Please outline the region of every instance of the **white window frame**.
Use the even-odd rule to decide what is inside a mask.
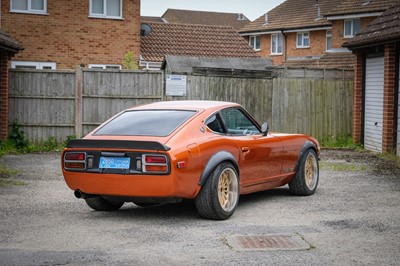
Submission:
[[[306,32],[297,32],[296,35],[296,47],[299,48],[309,48],[311,44],[310,41],[310,32],[308,31],[304,31]],[[305,39],[308,39],[308,45],[305,45],[304,42]],[[301,43],[299,46],[299,36],[301,36]]]
[[[283,53],[283,35],[278,33],[279,34],[271,34],[271,55],[282,55]],[[273,47],[273,42],[275,38],[277,43],[276,49],[278,50],[274,51]],[[281,50],[279,53],[279,46]],[[279,43],[279,39],[280,41],[280,46]]]
[[[120,16],[111,16],[107,15],[107,1],[109,0],[103,0],[103,3],[104,9],[102,14],[98,13],[93,13],[92,11],[93,3],[92,5],[93,0],[89,0],[89,17],[96,18],[113,19],[123,19],[122,13],[123,7],[123,0],[119,0],[120,2]]]
[[[355,34],[359,32],[361,29],[361,23],[360,19],[346,19],[344,20],[343,29],[343,34],[344,38],[353,38]],[[346,34],[346,23],[350,23],[351,31],[351,33],[350,34]],[[354,22],[357,21],[358,21],[359,27],[358,32],[355,32],[354,27]]]
[[[251,35],[253,36],[249,36],[249,45],[252,49],[256,51],[260,51],[261,49],[261,35]],[[257,38],[259,38],[259,47],[257,47]]]
[[[43,62],[25,61],[11,61],[11,68],[23,68],[23,67],[39,69],[48,69],[55,70],[56,68],[56,63],[54,62]]]
[[[32,0],[26,0],[28,4],[28,6],[26,10],[24,9],[17,9],[13,7],[13,0],[10,0],[10,12],[21,13],[41,14],[47,14],[47,0],[42,0],[43,2],[43,10],[33,9],[32,6]]]
[[[102,69],[104,70],[109,69],[107,70],[112,69],[116,70],[117,69],[121,70],[122,68],[122,66],[121,65],[107,64],[90,64],[89,63],[88,68],[93,69]]]
[[[331,51],[332,49],[332,30],[327,30],[326,33],[326,51]],[[328,39],[330,39],[330,48],[328,47],[328,43],[329,43]]]

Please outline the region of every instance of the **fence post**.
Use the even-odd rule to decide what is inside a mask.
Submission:
[[[76,68],[75,75],[75,134],[77,138],[81,138],[82,136],[82,84],[83,84],[82,80],[83,74],[82,68],[83,67],[79,66]]]

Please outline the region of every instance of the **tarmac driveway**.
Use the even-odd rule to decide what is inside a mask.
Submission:
[[[370,153],[324,150],[322,155],[319,187],[315,195],[308,197],[298,197],[290,195],[287,187],[241,197],[237,211],[228,221],[212,221],[200,219],[192,202],[144,208],[131,204],[125,204],[120,211],[107,213],[93,211],[87,207],[84,201],[76,199],[64,182],[60,170],[59,155],[54,153],[10,155],[0,158],[0,169],[18,169],[18,174],[11,177],[3,176],[3,180],[20,181],[0,188],[0,265],[398,265],[400,258],[400,173],[389,161],[385,161]],[[293,239],[303,245],[296,248],[288,242]],[[243,245],[243,239],[251,239],[247,247]],[[281,248],[272,248],[276,243]]]

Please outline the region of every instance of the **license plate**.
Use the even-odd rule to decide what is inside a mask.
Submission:
[[[116,169],[129,169],[130,163],[130,158],[126,157],[100,157],[100,161],[99,168]]]

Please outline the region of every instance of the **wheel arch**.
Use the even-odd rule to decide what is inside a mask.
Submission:
[[[303,155],[310,149],[313,149],[316,153],[318,157],[318,151],[316,146],[312,141],[308,140],[302,145],[299,155],[298,160],[296,164],[295,171],[297,171],[301,160]]]
[[[201,186],[203,185],[213,170],[221,163],[225,161],[228,161],[232,163],[235,168],[236,172],[237,170],[238,177],[240,177],[240,172],[236,158],[230,153],[226,151],[220,151],[214,154],[213,154],[207,162],[200,177],[199,183],[197,183]]]

